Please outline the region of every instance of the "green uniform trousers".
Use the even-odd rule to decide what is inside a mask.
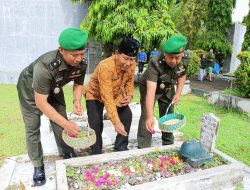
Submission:
[[[147,118],[146,107],[146,89],[144,86],[140,85],[140,93],[141,97],[140,101],[141,107],[141,114],[139,122],[137,137],[138,143],[138,147],[141,148],[146,148],[151,146],[152,138],[152,134],[146,129],[146,125],[145,124]],[[165,115],[166,113],[167,108],[171,102],[171,100],[164,95],[158,99],[159,112],[159,116],[161,117]],[[174,138],[173,133],[162,132],[162,145],[169,145],[174,143]],[[173,113],[173,107],[172,105],[168,112],[169,113]]]
[[[36,112],[30,111],[21,105],[20,105],[23,118],[25,124],[26,134],[26,143],[27,147],[28,155],[34,166],[35,167],[39,167],[43,165],[43,151],[40,139],[40,119],[41,115]],[[65,154],[71,153],[75,150],[74,149],[65,144],[65,143],[62,138],[62,134],[63,128],[62,128],[55,123],[51,121],[50,121],[55,138],[58,149],[60,155]],[[57,104],[59,105],[53,106],[64,118],[67,118],[66,113],[66,107],[63,105]]]

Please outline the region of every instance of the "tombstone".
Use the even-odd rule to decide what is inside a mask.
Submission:
[[[220,123],[220,119],[216,117],[213,113],[209,113],[202,116],[201,123],[202,121],[201,128],[200,142],[203,146],[203,148],[209,152],[213,151],[214,150],[216,141],[217,133]]]

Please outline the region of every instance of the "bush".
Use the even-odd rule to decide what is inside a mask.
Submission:
[[[236,81],[235,79],[236,87],[244,97],[250,98],[250,51],[244,51],[237,55],[241,62],[240,66],[238,68],[235,73]]]
[[[196,51],[191,51],[190,58],[190,62],[188,66],[188,69],[187,76],[191,76],[195,75],[198,71],[200,67],[200,57],[194,52]]]
[[[195,53],[201,58],[202,54],[207,54],[207,52],[205,50],[201,49],[197,49],[192,51]]]

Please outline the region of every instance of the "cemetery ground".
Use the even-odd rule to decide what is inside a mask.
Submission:
[[[183,114],[187,117],[187,123],[185,127],[180,130],[184,133],[183,137],[185,140],[190,139],[199,139],[200,134],[201,116],[205,113],[214,113],[220,120],[220,126],[217,137],[216,148],[225,153],[231,156],[237,160],[241,161],[250,166],[250,143],[249,139],[250,133],[250,120],[249,115],[241,113],[231,109],[224,109],[208,104],[206,99],[189,94],[181,97],[180,103],[178,107],[179,112]],[[0,160],[2,165],[4,158],[18,155],[26,153],[25,142],[25,135],[24,126],[19,108],[18,99],[15,85],[0,85],[1,90],[0,97],[0,136],[1,140],[0,153]],[[72,111],[72,87],[67,86],[64,89],[68,113]],[[133,102],[139,102],[140,96],[137,88],[136,88]],[[155,115],[158,119],[158,108],[156,104],[155,111]]]

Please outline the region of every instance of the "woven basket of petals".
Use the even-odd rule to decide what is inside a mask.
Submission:
[[[76,148],[86,148],[92,146],[96,141],[96,135],[94,130],[90,128],[87,119],[87,117],[83,115],[76,115],[70,114],[69,116],[69,120],[75,122],[80,127],[81,131],[78,135],[73,134],[69,134],[67,131],[63,130],[62,137],[65,143],[71,147]]]
[[[178,130],[182,128],[186,123],[186,117],[182,114],[168,114],[166,115],[165,115],[159,119],[159,129],[164,132],[173,132]]]

